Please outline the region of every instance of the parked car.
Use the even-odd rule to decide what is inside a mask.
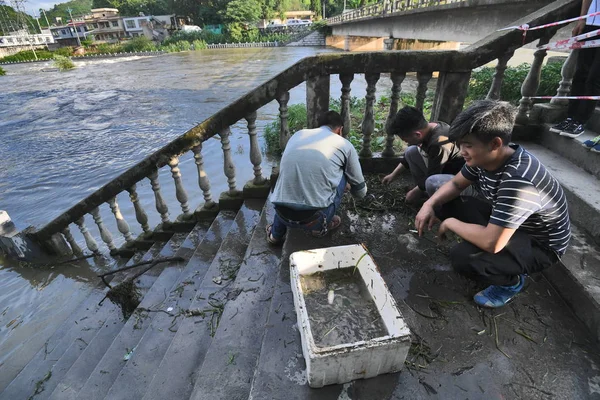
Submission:
[[[309,20],[292,19],[288,19],[286,23],[286,25],[289,27],[300,26],[307,26],[312,24],[313,23]]]

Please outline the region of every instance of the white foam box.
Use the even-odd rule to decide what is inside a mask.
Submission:
[[[327,385],[346,383],[354,380],[374,377],[381,374],[397,372],[403,368],[411,343],[409,330],[377,266],[365,247],[361,245],[351,245],[294,252],[290,257],[291,284],[301,337],[303,353],[306,363],[308,383],[313,389]],[[340,344],[330,347],[318,347],[315,343],[302,289],[300,277],[318,272],[340,268],[354,268],[360,259],[357,268],[369,291],[388,331],[388,335],[364,341]]]

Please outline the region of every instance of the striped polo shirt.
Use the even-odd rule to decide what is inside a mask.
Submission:
[[[519,229],[527,233],[559,255],[563,255],[568,245],[571,235],[570,222],[566,197],[559,183],[546,169],[537,158],[518,145],[510,144],[515,151],[502,167],[495,171],[487,171],[482,168],[464,166],[461,172],[466,179],[475,182],[476,187],[485,198],[492,203],[493,208],[489,222],[495,225],[512,229]]]

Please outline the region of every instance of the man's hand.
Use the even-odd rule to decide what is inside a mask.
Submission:
[[[426,227],[429,231],[439,220],[435,215],[434,208],[426,202],[422,207],[418,213],[415,220],[415,226],[418,232],[419,236],[423,236],[422,235]]]
[[[448,226],[454,218],[448,218],[442,222],[438,230],[437,235],[439,239],[443,241],[447,239],[446,233],[451,230],[448,227]]]
[[[344,192],[345,193],[349,192],[351,190],[351,186],[350,183],[347,183],[345,187]]]
[[[584,19],[585,20],[580,20],[573,29],[572,32],[572,36],[576,36],[581,35],[586,25],[586,20]]]
[[[396,177],[394,173],[390,173],[383,178],[381,182],[384,184],[390,184],[395,178]]]

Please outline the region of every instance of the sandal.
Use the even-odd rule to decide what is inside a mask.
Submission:
[[[278,246],[283,244],[285,240],[285,237],[281,239],[277,239],[273,236],[271,232],[272,230],[272,224],[268,224],[266,228],[267,242],[272,245]]]
[[[333,219],[328,223],[327,228],[324,232],[322,231],[311,231],[312,236],[317,237],[322,237],[326,235],[329,231],[332,231],[338,228],[341,224],[341,219],[339,216],[335,215],[331,218]]]

